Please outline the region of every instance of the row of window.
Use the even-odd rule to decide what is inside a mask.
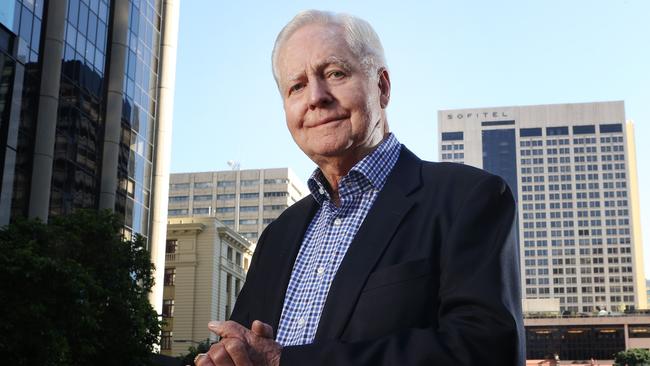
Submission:
[[[619,303],[623,302],[628,303],[634,303],[634,295],[626,295],[622,296],[616,295],[612,295],[609,297],[611,303]],[[598,296],[582,296],[582,303],[603,303],[607,301],[607,296],[602,295]],[[550,295],[550,288],[526,288],[526,295]],[[558,295],[559,303],[578,303],[578,296],[567,296],[566,298]],[[590,307],[585,307],[585,311],[592,311]]]
[[[443,160],[458,159],[464,159],[464,153],[460,152],[462,153],[444,153],[442,154],[442,158]]]
[[[597,146],[593,146],[579,147],[577,146],[573,148],[574,154],[596,154],[598,151]],[[554,148],[547,148],[545,152],[549,155],[569,155],[571,151],[570,147],[560,148]],[[544,148],[537,148],[535,149],[520,149],[520,155],[525,156],[539,156],[544,155]],[[601,153],[608,152],[624,152],[624,145],[605,145],[600,148]],[[598,155],[594,155],[595,158]]]
[[[190,196],[169,196],[169,203],[184,203],[189,201]],[[266,198],[273,197],[286,197],[290,194],[287,192],[265,192],[263,196]],[[236,198],[236,194],[217,194],[216,199],[220,201],[233,200]],[[259,199],[259,193],[240,193],[239,197],[243,200],[248,199]],[[214,197],[211,195],[192,195],[194,201],[211,201]]]
[[[441,148],[442,148],[443,151],[459,150],[463,150],[464,148],[464,144],[443,144]]]
[[[546,140],[546,146],[569,145],[571,139],[565,138],[550,138]],[[520,147],[543,146],[543,141],[538,139],[522,139],[520,142]],[[601,137],[600,140],[601,144],[608,143],[623,143],[623,136],[613,136],[611,137]],[[572,142],[576,145],[592,144],[596,144],[596,138],[574,138]]]
[[[190,188],[190,183],[170,183],[170,190],[181,190]],[[195,182],[193,185],[194,189],[204,189],[211,188],[214,186],[213,182]],[[288,179],[279,178],[275,179],[264,179],[264,184],[285,184],[290,183]],[[240,180],[240,186],[251,186],[258,185],[261,181],[258,179],[244,179]],[[218,187],[232,187],[236,186],[236,181],[232,180],[226,180],[222,181],[218,181],[216,185]]]

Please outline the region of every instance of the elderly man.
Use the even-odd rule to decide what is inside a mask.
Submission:
[[[311,195],[296,203],[269,225],[260,238],[248,275],[229,322],[210,322],[209,329],[223,338],[195,361],[201,365],[523,365],[524,343],[520,304],[518,250],[513,235],[514,199],[503,179],[464,165],[423,162],[398,142],[388,129],[386,109],[390,99],[390,79],[379,38],[367,22],[347,15],[308,10],[297,15],[279,34],[273,53],[273,70],[285,109],[287,125],[296,143],[318,166],[308,182]]]

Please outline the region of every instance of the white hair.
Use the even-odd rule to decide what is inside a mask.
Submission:
[[[307,25],[313,24],[334,25],[340,26],[344,33],[345,40],[351,51],[358,59],[361,63],[364,70],[369,76],[378,76],[377,71],[381,68],[386,68],[386,64],[383,47],[377,34],[369,23],[366,21],[348,14],[328,12],[317,10],[307,10],[299,13],[281,30],[276,39],[272,54],[272,69],[275,80],[279,85],[279,79],[278,60],[280,51],[288,39],[299,29]]]

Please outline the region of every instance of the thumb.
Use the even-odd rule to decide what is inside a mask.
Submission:
[[[269,325],[258,320],[256,320],[252,323],[251,328],[252,332],[256,334],[256,335],[260,337],[273,339],[274,338],[272,326]]]

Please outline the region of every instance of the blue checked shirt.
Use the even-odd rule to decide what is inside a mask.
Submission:
[[[326,188],[325,178],[318,168],[307,181],[311,193],[320,206],[306,232],[301,247],[297,256],[286,293],[276,340],[283,346],[308,344],[313,342],[322,312],[332,281],[349,246],[387,179],[397,160],[402,146],[392,133],[376,149],[355,165],[347,175],[340,180],[339,187],[340,206],[338,207],[332,202]]]

